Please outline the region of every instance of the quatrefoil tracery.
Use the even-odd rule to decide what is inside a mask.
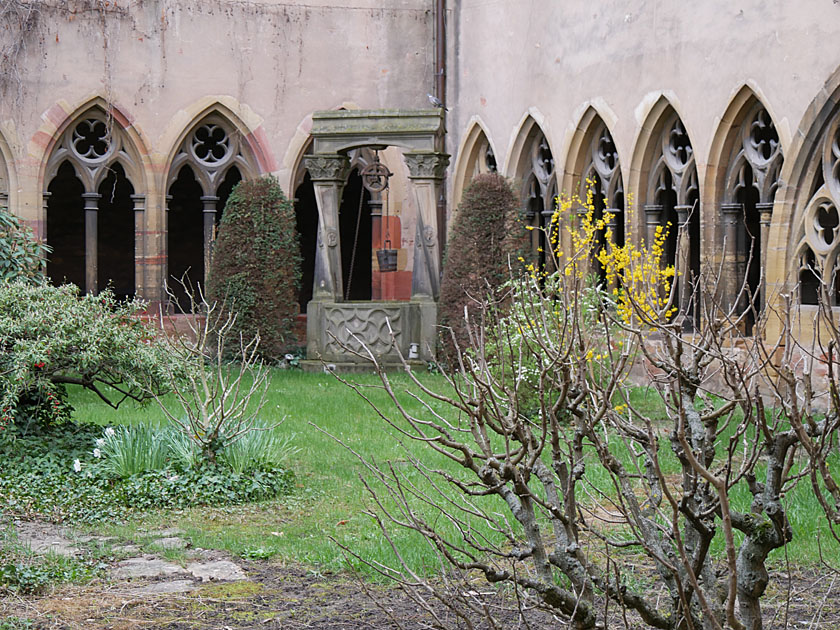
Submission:
[[[192,151],[196,159],[203,164],[215,166],[225,160],[230,155],[230,139],[225,129],[218,125],[210,123],[206,123],[198,127],[193,134],[191,145]]]
[[[96,162],[105,158],[109,155],[111,147],[111,138],[106,121],[95,118],[88,118],[79,122],[73,129],[71,144],[74,154],[86,162]]]

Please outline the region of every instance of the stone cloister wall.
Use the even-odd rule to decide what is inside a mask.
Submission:
[[[801,218],[811,193],[805,172],[819,170],[819,144],[836,112],[840,51],[825,46],[840,30],[840,5],[830,1],[766,2],[755,1],[686,3],[673,0],[596,3],[580,0],[504,3],[463,1],[454,5],[450,74],[449,152],[455,154],[451,196],[456,201],[472,173],[486,168],[479,155],[489,146],[499,171],[515,180],[525,193],[530,161],[521,157],[533,149],[527,139],[535,124],[544,136],[553,160],[553,182],[558,193],[577,193],[593,129],[603,122],[611,137],[628,207],[634,208],[626,228],[642,238],[648,232],[647,203],[655,205],[653,173],[669,139],[667,126],[676,114],[688,139],[689,164],[681,163],[681,197],[686,209],[694,208],[698,232],[693,256],[726,269],[727,226],[741,209],[733,189],[738,173],[732,163],[750,151],[738,151],[744,124],[749,129],[759,109],[765,110],[778,138],[770,164],[748,162],[755,177],[754,232],[765,231],[766,260],[762,270],[768,284],[768,298],[790,289],[800,263],[795,225],[814,217]],[[819,258],[833,238],[835,209],[810,241]]]
[[[292,197],[308,142],[313,110],[428,107],[426,93],[432,88],[432,23],[428,0],[369,0],[286,2],[268,0],[33,0],[11,14],[0,36],[5,59],[0,80],[0,145],[4,166],[0,181],[10,207],[43,235],[47,233],[47,189],[80,120],[101,118],[126,150],[124,159],[103,158],[108,168],[119,160],[134,191],[137,241],[145,251],[137,254],[137,292],[148,299],[158,300],[167,257],[165,233],[167,194],[177,173],[173,171],[196,126],[207,120],[224,126],[241,154],[237,168],[243,177],[272,172]],[[407,171],[391,167],[397,174],[391,212],[410,211],[412,202],[406,185]],[[395,238],[413,238],[410,219]],[[92,177],[85,194],[92,198],[101,178]],[[85,180],[78,164],[74,163],[78,179]],[[214,196],[212,187],[201,199]],[[402,165],[398,155],[390,160]]]
[[[720,264],[729,275],[746,274],[725,256],[744,242],[742,224],[761,236],[761,272],[767,283],[767,299],[788,289],[808,251],[822,264],[834,265],[837,230],[832,149],[840,90],[840,51],[832,44],[840,33],[840,5],[830,0],[717,0],[693,4],[675,0],[630,0],[626,2],[447,0],[448,35],[446,149],[451,156],[445,182],[450,217],[471,174],[493,167],[513,180],[538,216],[558,193],[578,192],[582,177],[594,172],[609,189],[608,204],[624,207],[627,237],[642,237],[667,216],[690,227],[691,238],[670,252],[676,262]],[[243,150],[243,175],[272,172],[291,195],[301,179],[313,111],[339,109],[423,109],[434,84],[433,0],[69,0],[42,0],[29,3],[39,15],[23,32],[13,26],[0,34],[4,54],[12,50],[0,81],[0,183],[12,209],[44,234],[48,167],[64,132],[93,108],[106,113],[122,133],[136,163],[125,170],[137,198],[137,231],[145,238],[142,277],[136,285],[149,297],[156,296],[167,256],[163,231],[172,164],[191,130],[209,114],[227,122]],[[414,204],[403,159],[386,153],[383,158],[396,174],[391,199],[395,211],[404,213],[400,237],[402,248],[412,247]],[[743,177],[754,194],[745,220]],[[593,159],[593,146],[605,160]]]

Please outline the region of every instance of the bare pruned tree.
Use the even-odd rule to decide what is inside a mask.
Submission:
[[[394,548],[395,566],[373,568],[397,580],[434,618],[434,627],[509,627],[512,615],[525,625],[533,608],[582,629],[614,623],[672,630],[761,630],[763,623],[762,603],[769,581],[767,556],[794,538],[785,497],[798,484],[808,483],[823,509],[812,517],[824,520],[836,543],[840,504],[837,463],[830,460],[840,421],[840,384],[838,380],[840,330],[825,286],[812,333],[806,340],[794,321],[797,310],[790,296],[770,297],[764,313],[750,313],[757,323],[749,336],[745,335],[746,298],[724,306],[714,270],[707,270],[693,285],[699,312],[689,329],[674,308],[676,287],[632,257],[609,289],[593,286],[579,266],[593,258],[587,251],[570,257],[549,277],[537,273],[511,281],[508,294],[494,302],[477,303],[465,316],[471,344],[460,350],[444,389],[437,391],[407,369],[424,413],[411,413],[372,353],[368,356],[398,412],[375,411],[405,441],[409,467],[368,462],[365,484],[378,508],[371,513]],[[404,559],[392,533],[395,525],[421,534],[448,569],[438,576],[423,574]],[[643,373],[658,402],[642,401],[630,377]],[[476,587],[476,575],[499,588]],[[781,332],[770,341],[765,334],[769,324]],[[437,612],[442,604],[451,611],[446,619]]]

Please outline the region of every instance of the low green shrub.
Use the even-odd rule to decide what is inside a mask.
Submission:
[[[42,283],[36,284],[16,280],[12,282],[0,282],[0,427],[12,422],[20,425],[60,423],[68,421],[71,410],[66,400],[65,385],[76,384],[95,391],[115,407],[127,399],[144,400],[149,398],[149,390],[164,392],[170,383],[163,368],[173,361],[157,340],[154,327],[136,317],[146,308],[140,301],[119,302],[108,289],[97,295],[79,295],[79,289],[72,285],[56,287]],[[184,372],[186,365],[170,366],[169,372]]]
[[[291,472],[281,467],[258,462],[242,471],[237,471],[224,464],[191,466],[171,455],[171,438],[178,432],[170,428],[159,431],[157,438],[151,437],[152,429],[138,428],[110,430],[103,436],[101,427],[70,423],[24,434],[13,425],[0,438],[0,495],[8,512],[39,516],[55,521],[71,520],[82,523],[122,520],[133,511],[157,508],[182,508],[200,505],[229,505],[266,500],[291,491],[293,476]],[[122,470],[108,463],[108,442],[125,437],[132,449],[145,441],[163,445],[153,460],[160,466],[153,469],[148,467],[152,459],[127,454],[123,461],[143,464]]]
[[[127,477],[148,471],[159,470],[165,468],[170,454],[170,448],[165,432],[155,427],[143,425],[123,426],[107,429],[103,436],[96,440],[93,452],[94,457],[101,460],[103,469],[118,477]]]
[[[232,470],[240,474],[256,469],[269,469],[282,466],[289,457],[299,450],[292,446],[293,436],[282,435],[271,425],[259,423],[253,429],[225,447],[221,454],[222,461]]]
[[[19,280],[39,282],[45,280],[44,263],[45,257],[52,249],[38,239],[30,228],[22,223],[18,217],[11,213],[4,207],[0,207],[0,282],[5,281],[9,282]]]

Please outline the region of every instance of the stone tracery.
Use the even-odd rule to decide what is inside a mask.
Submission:
[[[694,298],[694,282],[699,275],[700,253],[699,188],[693,147],[684,125],[677,113],[672,110],[664,115],[656,137],[648,179],[647,202],[644,207],[646,229],[645,236],[648,243],[655,241],[657,227],[663,227],[667,234],[664,246],[665,263],[675,266],[678,272],[680,317],[689,325],[697,315],[696,302]]]
[[[837,209],[840,202],[840,115],[836,115],[820,141],[821,145],[817,154],[820,160],[811,196],[802,211],[795,226],[796,255],[799,263],[800,301],[806,304],[816,304],[822,287],[826,287],[832,305],[840,305],[840,284],[838,270],[840,266],[840,216]]]
[[[74,281],[86,292],[94,293],[109,284],[120,298],[134,295],[139,284],[141,272],[135,261],[143,252],[142,233],[145,196],[134,192],[142,188],[142,166],[138,151],[112,114],[94,106],[75,119],[59,136],[46,165],[47,240],[54,250],[48,264],[48,272],[55,282]]]
[[[234,185],[244,178],[251,178],[259,172],[254,158],[243,136],[229,120],[219,113],[213,112],[196,123],[183,138],[169,169],[167,227],[169,247],[167,278],[180,278],[185,275],[194,285],[205,281],[217,229],[224,207]]]
[[[772,209],[783,159],[778,133],[770,114],[762,104],[756,101],[747,112],[739,128],[729,159],[722,205],[720,209],[723,229],[725,289],[729,306],[737,306],[742,310],[751,307],[757,312],[762,308],[764,288],[761,269],[766,268],[766,253]],[[748,319],[751,323],[755,315],[749,315]]]

